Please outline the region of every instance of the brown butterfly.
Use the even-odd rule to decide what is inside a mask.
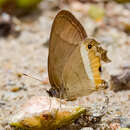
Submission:
[[[50,95],[67,99],[69,100],[77,97],[91,94],[94,91],[105,88],[107,87],[107,83],[101,78],[101,60],[105,62],[110,62],[106,54],[108,52],[101,47],[100,47],[98,42],[93,39],[88,38],[86,33],[84,29],[77,19],[68,11],[64,10],[62,10],[57,14],[55,18],[52,26],[49,44],[48,68],[49,78],[51,86],[51,89],[48,91]]]

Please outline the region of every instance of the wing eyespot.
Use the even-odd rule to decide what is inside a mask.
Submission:
[[[102,72],[102,69],[100,65],[99,70],[99,72]]]
[[[92,47],[92,45],[90,43],[88,46],[88,49],[91,49]]]

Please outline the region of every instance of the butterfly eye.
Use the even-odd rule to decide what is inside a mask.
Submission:
[[[101,65],[99,68],[99,72],[102,72]]]
[[[92,45],[90,43],[88,46],[88,49],[91,49],[92,47]]]

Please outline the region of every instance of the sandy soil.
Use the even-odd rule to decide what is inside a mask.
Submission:
[[[109,75],[116,75],[124,72],[121,67],[126,67],[130,66],[130,41],[129,32],[126,31],[126,23],[130,23],[130,18],[127,16],[130,16],[130,4],[120,4],[113,2],[109,2],[105,5],[102,1],[96,4],[104,9],[105,15],[103,19],[99,22],[98,22],[91,18],[87,12],[92,3],[83,4],[79,3],[72,3],[68,5],[61,4],[57,6],[58,2],[47,1],[41,3],[38,10],[27,16],[17,19],[17,26],[20,30],[20,34],[17,38],[12,35],[6,38],[1,37],[0,40],[0,104],[0,130],[9,129],[8,122],[9,117],[19,109],[20,105],[33,96],[46,95],[45,89],[49,89],[50,85],[48,81],[47,67],[48,47],[46,46],[50,33],[51,27],[54,17],[58,11],[57,7],[68,9],[75,14],[77,18],[81,21],[87,31],[88,37],[94,37],[101,42],[104,47],[108,50],[108,54],[112,61],[110,64],[103,66]],[[109,89],[104,91],[94,93],[88,97],[84,97],[75,103],[82,104],[88,107],[89,106],[95,109],[96,113],[100,112],[102,107],[106,106],[105,101],[106,95],[109,99],[109,103],[107,105],[107,109],[103,118],[101,123],[99,124],[99,128],[103,129],[107,128],[110,129],[115,122],[114,119],[119,120],[122,127],[130,127],[130,90],[124,90],[116,92]],[[25,73],[33,76],[44,81],[44,85],[40,82],[36,80],[32,79],[28,77],[20,76],[20,73]]]

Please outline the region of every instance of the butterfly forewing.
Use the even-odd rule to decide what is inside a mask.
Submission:
[[[54,22],[53,22],[50,39],[49,44],[49,52],[48,63],[48,67],[49,79],[52,87],[56,88],[60,88],[63,87],[63,82],[62,75],[65,64],[75,49],[87,36],[86,32],[85,31],[81,25],[77,20],[70,12],[66,11],[62,10],[64,11],[59,12],[55,18]]]

